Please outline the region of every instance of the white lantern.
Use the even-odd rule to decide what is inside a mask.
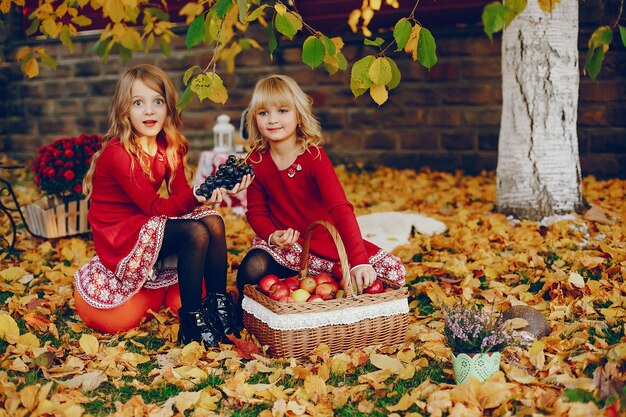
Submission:
[[[234,150],[233,145],[233,134],[236,128],[230,123],[230,116],[223,114],[217,117],[217,122],[213,128],[214,140],[214,150],[218,152],[228,152]]]

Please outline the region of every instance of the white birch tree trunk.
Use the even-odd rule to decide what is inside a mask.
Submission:
[[[578,34],[578,0],[561,0],[550,14],[539,9],[538,0],[529,0],[525,10],[503,31],[502,48],[502,83],[503,101],[498,153],[497,178],[497,211],[520,218],[535,220],[548,216],[582,210],[585,205],[582,194],[577,132],[577,111],[579,87]]]

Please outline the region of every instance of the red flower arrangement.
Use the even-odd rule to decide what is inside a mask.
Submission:
[[[92,156],[101,146],[101,137],[97,135],[88,135],[82,134],[78,137],[66,138],[59,138],[49,145],[39,148],[38,155],[33,162],[34,180],[36,185],[44,194],[59,197],[80,197],[82,190],[82,182],[90,166]]]

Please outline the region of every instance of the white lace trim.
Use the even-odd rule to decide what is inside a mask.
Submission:
[[[251,314],[274,330],[295,330],[316,328],[331,325],[341,325],[352,324],[362,320],[409,313],[408,299],[404,298],[381,303],[355,307],[350,307],[343,309],[326,312],[296,313],[290,314],[276,314],[251,298],[244,296],[242,302],[242,306],[245,311]]]

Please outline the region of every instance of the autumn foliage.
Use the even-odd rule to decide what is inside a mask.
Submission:
[[[372,346],[331,356],[323,344],[303,360],[270,358],[248,333],[235,343],[207,352],[196,342],[184,347],[176,346],[177,320],[167,311],[159,311],[136,330],[108,336],[87,329],[73,311],[73,271],[94,254],[89,237],[39,241],[20,229],[16,253],[0,255],[0,363],[0,416],[105,416],[205,416],[210,415],[279,416],[319,415],[430,416],[528,415],[609,416],[624,414],[626,290],[626,209],[623,198],[626,181],[584,178],[584,195],[593,208],[584,214],[540,223],[513,219],[494,212],[495,178],[490,174],[473,177],[446,173],[380,168],[374,171],[338,167],[339,176],[359,214],[392,210],[419,212],[446,223],[446,233],[432,236],[416,234],[393,252],[405,262],[410,293],[410,324],[405,343],[395,347]],[[506,347],[499,372],[487,382],[455,386],[441,307],[472,299],[500,310],[516,304],[529,304],[547,316],[552,333],[526,348]],[[231,282],[253,236],[244,219],[226,212]],[[38,198],[27,171],[11,174],[22,203]]]

